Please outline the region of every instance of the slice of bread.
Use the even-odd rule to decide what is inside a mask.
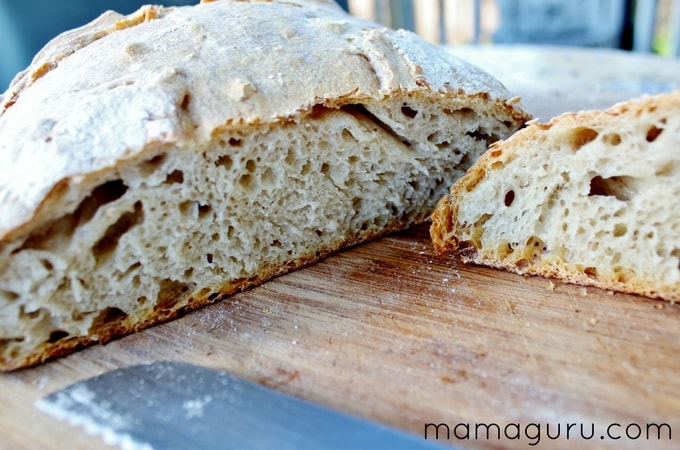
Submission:
[[[494,144],[440,202],[432,216],[431,234],[435,250],[441,254],[458,254],[465,262],[502,268],[518,273],[555,277],[569,282],[675,301],[680,300],[680,91],[621,103],[608,110],[565,114],[545,124],[533,123],[503,142]]]
[[[178,8],[146,7],[128,17],[108,12],[93,23],[58,37],[37,55],[32,65],[16,78],[0,104],[0,364],[4,370],[35,364],[94,342],[103,342],[172,318],[357,243],[425,221],[449,186],[496,140],[509,136],[530,118],[497,80],[411,33],[391,30],[347,15],[331,1],[296,0],[251,2],[225,0]]]

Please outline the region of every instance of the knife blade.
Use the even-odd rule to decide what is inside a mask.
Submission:
[[[38,408],[59,419],[84,428],[88,433],[100,435],[106,443],[126,449],[294,449],[298,450],[315,449],[442,449],[437,443],[382,425],[311,403],[221,371],[179,362],[155,362],[115,370],[76,383],[37,401]]]

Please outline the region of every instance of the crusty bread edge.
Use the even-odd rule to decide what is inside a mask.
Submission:
[[[527,123],[526,127],[520,130],[505,140],[495,142],[478,160],[450,189],[450,193],[439,201],[431,217],[430,235],[435,254],[441,257],[452,255],[463,263],[505,270],[519,275],[540,277],[558,280],[571,284],[587,286],[673,302],[680,302],[680,292],[653,287],[638,277],[630,276],[625,283],[613,278],[595,278],[576,270],[562,269],[546,262],[520,267],[510,262],[479,256],[473,243],[460,240],[461,230],[456,219],[458,215],[458,206],[455,200],[464,192],[471,191],[479,182],[487,177],[491,162],[497,160],[496,150],[502,149],[505,162],[515,157],[524,144],[528,144],[542,132],[548,130],[554,126],[593,126],[593,122],[600,122],[608,116],[615,116],[631,112],[639,114],[646,108],[663,106],[680,110],[680,89],[668,95],[648,95],[618,103],[607,110],[592,110],[576,112],[567,112],[555,117],[546,123],[542,123],[535,120]]]

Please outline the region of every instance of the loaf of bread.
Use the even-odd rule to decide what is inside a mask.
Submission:
[[[680,91],[672,93],[648,96],[616,105],[609,110],[564,114],[546,124],[532,123],[505,141],[495,143],[439,203],[432,217],[431,234],[435,249],[441,254],[458,254],[465,262],[502,268],[518,273],[554,277],[569,282],[680,302]]]
[[[224,1],[174,8],[147,6],[128,17],[109,12],[90,24],[59,36],[38,54],[29,68],[17,76],[0,103],[0,352],[0,368],[7,370],[35,364],[94,342],[102,342],[159,323],[319,259],[341,249],[427,220],[439,198],[492,143],[521,128],[529,117],[496,79],[410,33],[391,30],[350,16],[331,1],[293,0],[266,2]]]

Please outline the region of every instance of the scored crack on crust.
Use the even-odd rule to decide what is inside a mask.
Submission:
[[[406,31],[395,31],[347,15],[332,1],[249,2],[224,0],[174,8],[148,6],[128,17],[109,12],[91,24],[58,37],[41,52],[5,95],[0,121],[0,167],[12,168],[0,172],[0,319],[0,368],[7,370],[33,364],[167,320],[353,245],[427,220],[437,200],[492,142],[507,137],[530,118],[496,79]]]
[[[431,235],[435,250],[442,255],[456,255],[465,262],[504,269],[520,274],[559,278],[568,282],[674,301],[680,301],[680,191],[680,91],[644,97],[616,105],[607,110],[564,114],[546,123],[533,122],[506,140],[494,143],[469,171],[451,187],[450,193],[442,198],[432,216]]]

